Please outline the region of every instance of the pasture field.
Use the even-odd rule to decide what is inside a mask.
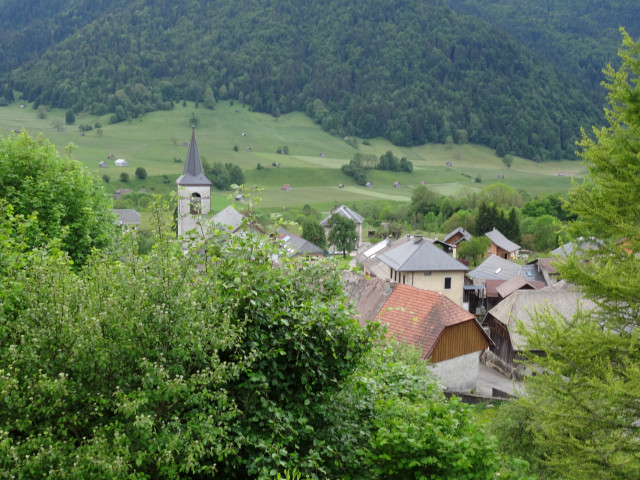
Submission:
[[[105,187],[110,193],[120,188],[145,189],[150,193],[167,193],[175,190],[175,180],[182,172],[187,150],[184,145],[190,139],[193,113],[198,119],[196,133],[200,155],[207,162],[232,162],[242,168],[248,186],[257,185],[263,190],[261,208],[276,210],[309,204],[315,208],[326,209],[334,204],[378,201],[409,202],[413,188],[423,183],[441,194],[454,195],[466,190],[477,191],[495,182],[502,182],[516,189],[527,190],[531,195],[568,191],[572,178],[580,180],[586,171],[580,161],[563,161],[539,163],[516,157],[508,170],[490,148],[474,145],[424,145],[416,147],[397,147],[380,138],[370,139],[367,146],[359,139],[345,140],[328,134],[303,113],[291,113],[278,118],[250,111],[237,102],[222,101],[212,110],[196,108],[193,103],[177,104],[173,110],[148,113],[140,118],[110,125],[107,116],[76,115],[75,126],[64,125],[65,111],[53,109],[42,120],[28,103],[22,109],[17,102],[0,109],[0,135],[5,136],[12,129],[26,129],[31,136],[43,135],[62,152],[70,142],[77,146],[71,156],[99,175],[108,175],[111,180]],[[398,158],[405,157],[414,164],[414,173],[368,171],[374,189],[366,189],[341,172],[340,167],[351,159],[356,152],[379,156],[390,149]],[[214,191],[213,205],[227,205],[229,192]],[[101,133],[95,128],[81,136],[77,125],[101,123]],[[128,160],[130,167],[115,167],[109,155]],[[149,177],[145,180],[135,179],[136,167],[145,167]],[[131,180],[126,185],[119,180],[121,172],[127,172]],[[289,155],[276,154],[277,148],[288,146]],[[292,191],[281,191],[282,184],[292,184]],[[98,168],[98,162],[107,161],[107,168]],[[400,182],[401,188],[394,188],[394,182]],[[273,162],[279,162],[281,167],[272,167]],[[265,168],[256,170],[258,162]]]

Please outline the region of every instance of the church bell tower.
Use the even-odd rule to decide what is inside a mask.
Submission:
[[[195,133],[195,124],[192,128],[192,134],[183,173],[177,180],[178,190],[178,209],[177,228],[179,237],[197,228],[199,223],[198,220],[208,215],[211,208],[211,187],[212,183],[205,175],[196,140]]]

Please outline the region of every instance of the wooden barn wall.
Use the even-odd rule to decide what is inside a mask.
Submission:
[[[485,322],[489,327],[489,334],[491,339],[495,345],[495,347],[491,347],[491,351],[497,355],[508,364],[513,365],[515,353],[511,343],[509,332],[506,326],[491,316],[487,316]]]
[[[440,337],[430,357],[431,362],[438,362],[450,359],[476,351],[485,350],[488,346],[488,341],[474,320],[470,320],[463,323],[445,328]]]

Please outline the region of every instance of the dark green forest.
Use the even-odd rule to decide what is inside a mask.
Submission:
[[[603,104],[606,91],[599,87],[604,78],[603,67],[611,61],[614,67],[619,66],[617,54],[621,37],[618,27],[622,26],[634,37],[640,34],[640,4],[633,0],[602,0],[595,2],[586,2],[578,0],[550,0],[543,2],[533,2],[525,0],[448,0],[451,7],[459,11],[481,18],[512,35],[543,58],[553,64],[560,72],[563,79],[570,77],[582,81],[586,96],[592,96],[598,104]]]
[[[319,2],[283,0],[269,1],[187,0],[178,4],[169,1],[71,0],[44,5],[36,1],[0,0],[0,95],[6,102],[13,100],[14,91],[22,92],[24,101],[109,116],[114,123],[158,109],[171,109],[177,101],[192,100],[212,109],[216,99],[234,99],[257,111],[277,115],[296,110],[305,111],[327,131],[335,135],[384,136],[397,145],[452,142],[481,144],[536,160],[572,158],[580,127],[602,123],[601,105],[584,88],[580,79],[560,75],[550,64],[509,35],[483,21],[455,12],[443,0],[411,0],[346,2],[342,0]]]

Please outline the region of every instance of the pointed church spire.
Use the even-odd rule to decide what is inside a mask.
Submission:
[[[205,175],[195,136],[195,123],[192,127],[192,134],[183,173],[177,180],[177,184],[181,186],[192,185],[204,185],[209,186],[213,184]]]

